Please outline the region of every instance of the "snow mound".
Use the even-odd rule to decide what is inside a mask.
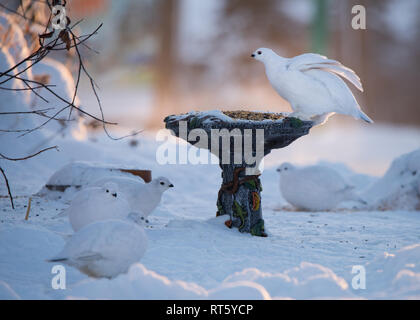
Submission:
[[[416,244],[402,248],[394,254],[386,253],[382,256],[378,258],[366,267],[366,279],[367,293],[377,298],[406,299],[420,299],[420,244]]]
[[[2,40],[0,47],[6,48],[10,53],[15,61],[20,61],[27,58],[30,54],[30,51],[22,29],[16,21],[12,15],[2,11],[0,11],[0,37]],[[32,79],[32,72],[31,68],[24,70],[29,67],[30,67],[31,63],[30,62],[26,62],[16,68],[17,71],[22,73],[23,78]],[[6,71],[5,69],[0,71]]]
[[[99,280],[90,280],[82,282],[71,289],[68,298],[77,299],[85,298],[92,299],[150,299],[179,300],[184,299],[188,300],[209,299],[269,299],[270,295],[262,286],[252,282],[243,281],[223,284],[219,287],[213,290],[208,291],[202,287],[194,283],[189,283],[181,281],[172,281],[167,278],[147,269],[143,265],[138,263],[132,266],[127,274],[121,275],[112,280],[103,279]]]
[[[33,129],[35,126],[32,120],[32,115],[24,114],[4,114],[0,116],[0,129],[4,131],[0,131],[0,152],[9,157],[22,157],[34,152],[32,149],[44,140],[44,136],[39,130],[25,136],[21,136],[24,130]],[[23,89],[23,83],[14,79],[8,81],[1,85],[4,89],[0,89],[0,112],[8,113],[13,112],[27,112],[31,111],[29,107],[29,91],[15,91],[7,89]],[[15,65],[15,61],[8,49],[0,45],[0,73],[6,71]],[[0,76],[0,82],[8,80],[8,75]],[[16,75],[18,70],[13,70],[8,74]]]
[[[74,105],[78,107],[80,106],[80,102],[78,96],[74,96],[75,88],[75,84],[71,73],[65,65],[60,62],[50,58],[46,57],[32,68],[35,79],[47,85],[51,85],[55,86],[53,92],[69,102],[73,102],[74,98]],[[49,102],[47,102],[34,95],[31,104],[33,108],[41,109],[54,108],[53,114],[59,110],[66,107],[69,103],[66,103],[44,88],[37,89],[37,93]],[[65,134],[64,130],[68,129],[70,130],[75,125],[70,125],[66,121],[68,117],[68,113],[62,113],[56,117],[63,121],[51,121],[45,128],[55,133],[59,132]],[[73,111],[72,119],[77,118],[77,111]],[[41,124],[45,119],[40,118],[38,124]]]
[[[239,281],[235,282],[229,282],[223,283],[217,288],[208,292],[208,299],[215,300],[263,300],[261,299],[267,300],[271,299],[271,297],[267,290],[264,287],[257,283],[249,281]]]
[[[225,283],[240,281],[251,281],[260,285],[266,289],[270,295],[276,298],[309,299],[316,299],[333,297],[336,298],[353,297],[353,294],[349,292],[347,282],[342,278],[337,276],[332,270],[320,265],[306,262],[302,262],[299,267],[292,268],[282,273],[269,273],[263,272],[255,268],[245,269],[244,271],[235,273],[224,280]]]
[[[366,266],[366,290],[350,290],[351,279],[328,267],[331,263],[326,260],[320,264],[292,261],[292,266],[285,269],[279,264],[275,269],[271,263],[264,264],[257,268],[248,268],[230,272],[210,285],[202,284],[196,276],[189,280],[179,281],[180,272],[173,273],[169,278],[160,274],[170,274],[169,270],[184,268],[168,257],[156,241],[157,234],[149,233],[152,239],[151,246],[160,252],[159,264],[164,266],[158,273],[149,269],[157,270],[157,266],[146,259],[143,264],[136,263],[131,266],[127,274],[122,274],[112,280],[88,278],[73,267],[66,267],[67,283],[67,290],[51,290],[51,269],[53,265],[44,261],[63,248],[64,241],[60,235],[30,221],[20,226],[0,224],[0,298],[5,299],[59,299],[63,298],[90,299],[267,299],[275,298],[292,299],[358,298],[395,299],[420,298],[420,244],[411,245],[398,251],[382,254]],[[254,239],[227,233],[222,228],[224,219],[211,219],[209,224],[198,221],[181,221],[169,223],[168,229],[173,233],[165,234],[165,245],[171,237],[181,236],[173,239],[180,246],[186,246],[180,239],[187,233],[181,231],[186,227],[193,236],[185,239],[189,244],[195,239],[195,248],[191,247],[185,257],[190,264],[195,260],[208,260],[204,266],[194,265],[199,269],[207,268],[214,273],[215,268],[221,275],[219,259],[212,265],[212,248],[206,246],[203,254],[198,234],[208,237],[204,230],[209,230],[211,234],[216,235],[215,246],[219,246],[219,235],[225,235],[224,242],[236,239],[243,244],[256,243]],[[256,248],[267,247],[267,242],[261,243]],[[222,255],[230,255],[225,247]],[[273,247],[270,252],[277,252],[278,247]],[[60,225],[51,225],[50,228],[57,229]],[[277,256],[278,260],[286,257]],[[155,231],[159,234],[164,231]],[[346,282],[341,276],[346,277]]]
[[[420,299],[420,264],[418,263],[420,254],[420,243],[402,249],[395,254],[385,254],[366,266],[367,289],[352,292],[347,282],[342,278],[338,276],[330,269],[318,264],[303,262],[298,266],[280,273],[274,273],[264,272],[256,268],[249,268],[229,276],[214,289],[208,290],[192,282],[172,281],[167,278],[147,269],[146,267],[139,263],[132,266],[127,274],[121,275],[114,279],[88,280],[75,285],[67,294],[67,298],[78,299],[167,299],[175,300],[182,299],[196,300],[201,299],[323,299],[333,298],[338,299],[372,298],[413,299]]]
[[[390,167],[383,177],[373,184],[371,188],[367,190],[365,198],[368,198],[374,209],[387,210],[420,210],[420,148],[410,153],[402,155],[393,161]]]
[[[85,186],[93,182],[104,178],[104,176],[124,176],[136,179],[136,177],[128,173],[121,172],[121,171],[116,169],[112,169],[108,166],[99,163],[83,162],[73,162],[66,165],[54,173],[50,178],[47,183],[49,185],[62,185],[81,186]]]
[[[61,249],[64,245],[64,241],[61,236],[42,227],[28,223],[27,225],[6,227],[5,225],[1,225],[0,230],[0,297],[11,298],[18,296],[24,299],[47,299],[52,297],[59,298],[53,294],[59,294],[60,293],[51,289],[51,271],[52,265],[45,260],[50,257]],[[67,276],[76,279],[81,279],[78,270],[67,268]]]
[[[138,178],[129,173],[123,172],[118,169],[112,169],[112,165],[106,165],[98,163],[77,161],[79,162],[71,162],[55,172],[48,180],[44,187],[38,192],[38,195],[45,196],[52,199],[64,196],[64,199],[71,200],[80,188],[83,188],[105,177],[128,177],[132,179],[138,179],[143,182],[142,178]],[[64,190],[54,189],[62,187],[66,189]],[[59,192],[54,191],[65,191],[65,193]]]

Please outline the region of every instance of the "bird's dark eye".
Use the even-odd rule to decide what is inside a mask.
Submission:
[[[260,51],[256,52],[260,55],[263,53]]]
[[[164,182],[160,182],[160,185],[164,185],[165,183]]]
[[[106,192],[109,193],[109,190],[107,188]]]

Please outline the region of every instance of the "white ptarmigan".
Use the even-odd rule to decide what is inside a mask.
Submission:
[[[70,238],[61,252],[55,257],[48,262],[60,262],[77,268],[82,272],[92,277],[101,278],[101,277],[112,278],[122,273],[126,273],[131,265],[140,261],[146,251],[147,245],[147,238],[143,228],[129,221],[115,220],[109,220],[97,221],[82,228],[78,231]]]
[[[76,194],[69,207],[65,212],[68,215],[70,223],[74,231],[78,231],[83,227],[91,223],[102,220],[113,219],[126,219],[130,213],[130,207],[124,196],[120,193],[116,184],[107,182],[101,186],[103,187],[90,187],[83,189]]]
[[[167,178],[161,177],[154,179],[149,183],[144,183],[139,179],[130,178],[128,177],[111,176],[98,180],[93,183],[94,186],[100,186],[108,183],[112,183],[116,184],[121,192],[127,200],[130,206],[131,212],[141,213],[144,218],[148,217],[151,213],[159,204],[163,193],[170,188],[175,187]]]
[[[328,117],[335,113],[343,114],[352,116],[357,119],[362,119],[369,123],[374,123],[361,109],[353,94],[346,84],[340,77],[341,76],[349,81],[361,91],[363,91],[362,85],[360,79],[353,70],[343,65],[339,62],[318,54],[310,53],[303,54],[292,58],[285,58],[278,55],[272,50],[267,48],[260,48],[250,56],[264,63],[268,80],[278,94],[289,102],[293,111],[291,116],[320,123],[324,122]]]
[[[348,184],[338,172],[331,168],[325,166],[317,165],[301,168],[297,168],[289,163],[283,163],[277,170],[280,175],[280,189],[284,199],[298,209],[313,211],[320,211],[331,210],[337,207],[338,204],[344,201],[354,200],[366,204],[354,191],[354,187]]]

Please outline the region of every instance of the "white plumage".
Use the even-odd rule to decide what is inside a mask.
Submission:
[[[161,200],[162,194],[174,185],[165,177],[160,177],[153,180],[149,183],[145,184],[141,180],[127,177],[110,176],[97,181],[92,185],[99,186],[109,183],[113,183],[116,184],[129,203],[131,211],[138,213],[145,217],[149,216],[153,210],[157,207]]]
[[[89,187],[78,192],[73,199],[70,206],[66,211],[73,230],[76,231],[89,224],[98,221],[110,219],[126,219],[130,212],[130,207],[124,196],[120,193],[116,184],[112,183],[106,183],[99,187]]]
[[[361,109],[353,94],[346,84],[340,77],[344,78],[351,82],[358,90],[363,91],[362,85],[360,79],[354,71],[343,65],[339,62],[318,54],[309,53],[300,55],[289,59],[280,56],[270,49],[264,48],[260,48],[252,54],[252,57],[264,63],[267,76],[272,86],[277,92],[281,96],[289,102],[293,111],[292,116],[297,117],[303,120],[311,120],[318,123],[322,122],[334,113],[349,115],[357,119],[362,119],[367,122],[371,123],[373,122]]]
[[[143,229],[133,223],[121,220],[103,220],[87,225],[74,234],[69,240],[62,251],[49,262],[61,262],[77,268],[82,272],[92,277],[103,277],[112,278],[122,273],[126,273],[131,265],[139,261],[143,256],[147,247],[147,238]]]
[[[348,184],[340,174],[333,169],[328,167],[319,165],[302,168],[297,168],[289,163],[283,163],[277,170],[280,174],[280,189],[284,199],[298,209],[313,211],[321,211],[334,209],[340,203],[344,201],[353,200],[365,203],[354,191],[354,187]]]

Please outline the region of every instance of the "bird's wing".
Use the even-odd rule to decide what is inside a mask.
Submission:
[[[347,188],[347,186],[341,175],[334,170],[330,168],[321,166],[312,166],[301,169],[301,174],[306,180],[311,182],[314,186],[327,189],[331,192],[339,192]]]
[[[55,262],[68,261],[79,262],[84,263],[92,261],[104,259],[104,257],[99,253],[91,251],[83,251],[78,253],[73,256],[74,255],[69,254],[68,250],[63,250],[62,252],[55,257],[49,260],[46,261],[51,262]]]
[[[303,72],[311,70],[316,69],[336,74],[346,79],[350,82],[359,90],[363,92],[363,89],[361,81],[358,75],[351,69],[343,65],[339,62],[318,54],[311,53],[307,53],[295,57],[289,60],[287,67],[290,70],[297,70]]]
[[[338,190],[338,192],[342,192],[344,193],[349,192],[353,192],[355,190],[355,186],[349,184],[345,184],[344,188],[340,190]]]
[[[302,73],[305,75],[322,84],[328,91],[331,98],[334,103],[334,109],[329,111],[334,112],[350,115],[357,118],[360,116],[361,109],[357,101],[352,92],[344,81],[340,77],[333,73],[326,72],[318,69],[312,69]]]
[[[104,259],[102,255],[100,253],[90,252],[82,252],[81,254],[76,257],[72,258],[75,260],[77,260],[83,262],[87,262]]]

